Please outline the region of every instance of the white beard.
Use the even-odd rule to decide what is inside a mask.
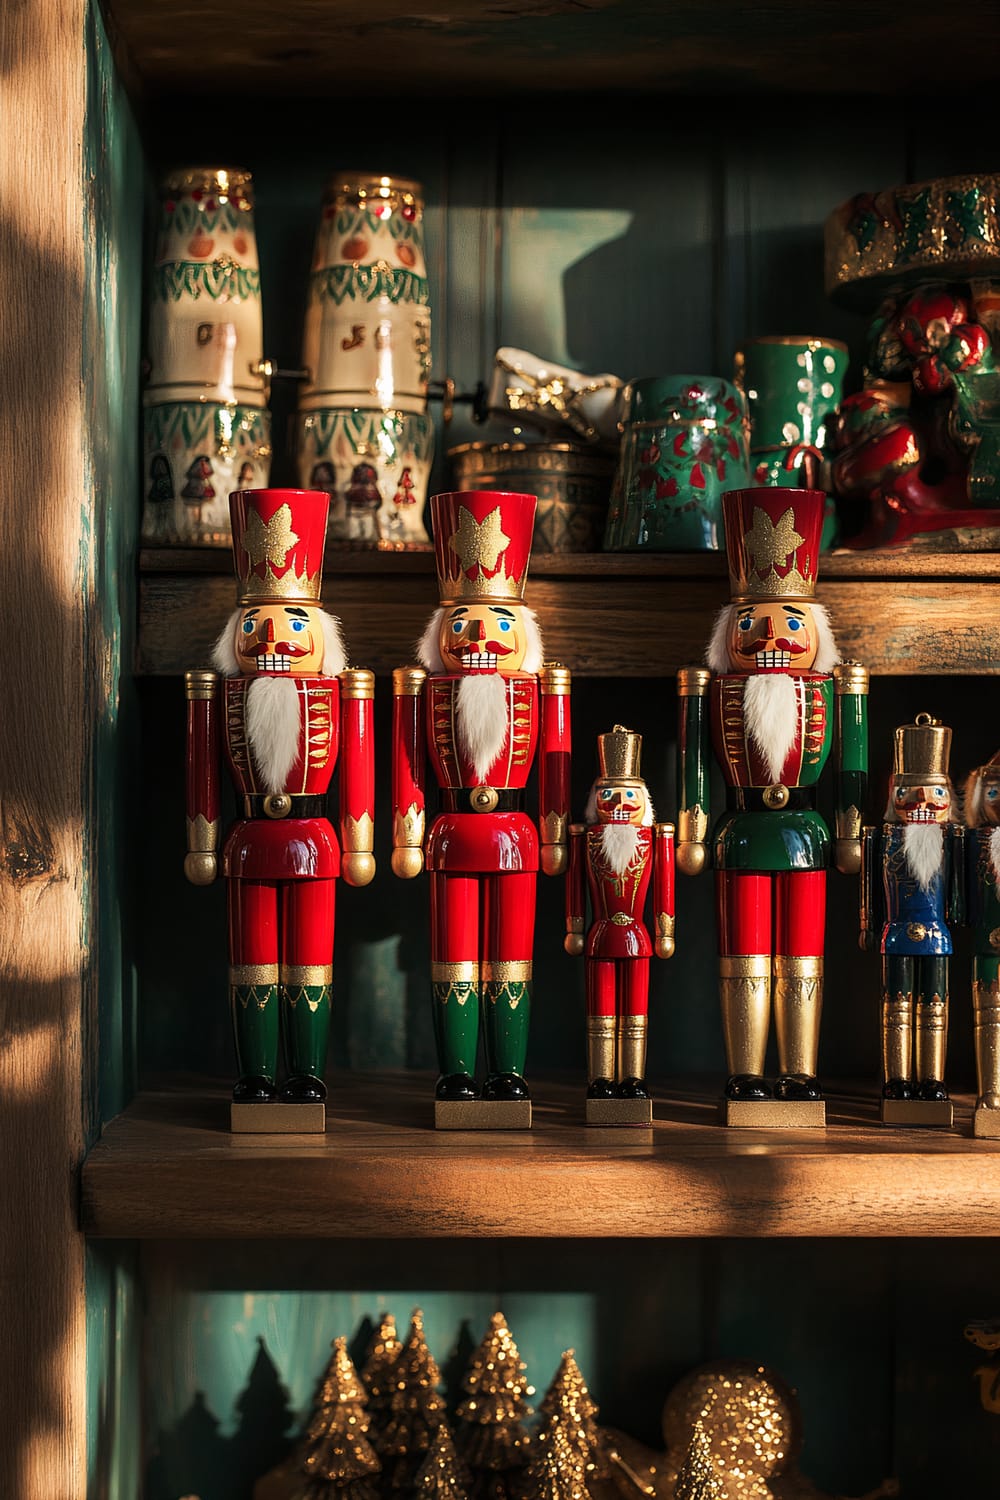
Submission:
[[[914,823],[904,825],[903,844],[906,868],[924,891],[928,890],[941,867],[944,851],[944,827],[940,824],[934,823],[928,824]]]
[[[507,679],[498,673],[472,674],[458,682],[456,693],[456,723],[459,749],[471,760],[477,777],[483,782],[497,759],[508,736]]]
[[[299,758],[300,726],[299,694],[295,681],[273,677],[261,677],[251,680],[247,689],[246,723],[249,746],[268,792],[275,793],[284,791],[289,774]]]
[[[629,823],[608,823],[601,826],[600,847],[605,860],[610,868],[617,877],[623,875],[635,858],[638,850],[640,830],[637,825]]]
[[[988,853],[989,861],[996,879],[1000,884],[1000,826],[996,826],[991,829],[988,842]]]
[[[778,782],[787,757],[796,742],[799,726],[797,678],[785,673],[761,673],[750,676],[746,681],[743,698],[745,721],[751,742],[762,756],[772,781]]]

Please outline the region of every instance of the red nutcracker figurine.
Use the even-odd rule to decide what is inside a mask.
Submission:
[[[423,667],[396,669],[393,735],[394,873],[415,878],[426,865],[430,879],[433,1012],[440,1071],[436,1122],[489,1127],[530,1123],[529,1095],[523,1077],[527,1042],[537,870],[555,875],[565,870],[568,823],[570,728],[569,706],[570,672],[557,665],[542,666],[542,642],[534,615],[523,603],[536,500],[525,494],[481,491],[438,494],[430,501],[441,605],[431,617],[418,650]],[[440,806],[424,846],[426,753],[440,790]],[[540,814],[538,827],[524,811],[525,787],[538,752]],[[483,1021],[487,1076],[480,1095],[474,1080],[481,1010]],[[500,1110],[466,1106],[479,1099],[502,1105]]]
[[[338,621],[319,608],[329,495],[322,492],[266,489],[237,491],[230,498],[238,604],[213,650],[216,671],[187,672],[187,879],[200,886],[216,879],[219,826],[219,762],[222,749],[237,793],[240,817],[230,830],[221,856],[228,889],[229,977],[239,1074],[233,1093],[233,1128],[272,1130],[291,1127],[277,1113],[282,1103],[294,1105],[295,1129],[323,1128],[324,1068],[330,1019],[336,878],[341,874],[350,885],[365,885],[374,877],[373,838],[374,770],[372,732],[373,673],[348,669]],[[340,829],[343,852],[326,813],[326,795],[341,746]],[[279,1092],[276,1083],[280,1023],[289,1076]]]
[[[682,668],[677,677],[680,698],[677,867],[696,875],[706,863],[708,824],[708,749],[710,740],[727,785],[727,806],[714,831],[722,1015],[728,1066],[725,1114],[728,1124],[822,1125],[826,1118],[816,1074],[823,985],[826,869],[832,861],[845,874],[860,870],[861,815],[867,788],[867,670],[855,663],[839,664],[830,623],[814,596],[826,495],[819,491],[764,488],[726,492],[722,502],[733,600],[718,617],[707,652],[708,668]],[[836,767],[834,841],[816,806],[817,786],[832,750]],[[773,1085],[763,1077],[772,1003],[780,1073]]]
[[[640,777],[641,735],[616,724],[611,732],[598,737],[600,776],[594,783],[583,824],[572,825],[566,911],[566,951],[574,957],[586,953],[588,1124],[649,1124],[653,1115],[644,1079],[648,1020],[649,959],[655,948],[642,918],[652,879],[656,955],[669,959],[674,952],[674,825],[656,822],[647,787]],[[585,937],[586,883],[589,887],[593,921]]]

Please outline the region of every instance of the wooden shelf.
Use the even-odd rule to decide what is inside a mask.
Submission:
[[[882,0],[847,0],[804,7],[796,0],[774,0],[766,6],[721,0],[714,5],[650,5],[647,0],[463,0],[420,13],[401,0],[345,0],[321,7],[312,0],[287,0],[281,7],[251,0],[237,14],[221,0],[164,4],[162,0],[107,0],[110,21],[150,93],[184,89],[216,95],[229,79],[234,90],[287,98],[336,88],[337,98],[399,89],[401,107],[414,97],[445,89],[450,96],[496,90],[562,89],[745,92],[749,91],[922,94],[935,86],[941,47],[940,8],[931,0],[912,0],[901,27],[898,8]],[[997,52],[987,27],[963,58],[963,78],[971,95],[994,76]],[[954,28],[974,27],[977,13],[969,5],[949,14]]]
[[[728,600],[726,565],[722,554],[542,554],[532,559],[526,597],[542,622],[548,659],[565,662],[579,676],[668,676],[685,663],[700,660],[717,610]],[[831,610],[842,655],[865,662],[875,674],[1000,675],[1000,553],[937,553],[918,550],[833,553],[823,559],[818,597]],[[140,558],[138,670],[144,676],[176,675],[207,663],[214,639],[235,602],[229,549],[146,548]],[[324,603],[342,618],[353,661],[384,675],[407,661],[436,601],[431,553],[352,552],[328,549],[324,579]]]
[[[687,1085],[657,1090],[656,1119],[651,1134],[585,1128],[579,1084],[535,1082],[535,1129],[530,1133],[505,1135],[441,1134],[432,1130],[432,1081],[428,1075],[395,1075],[339,1079],[331,1090],[326,1137],[231,1137],[226,1092],[218,1087],[143,1094],[108,1127],[85,1161],[82,1179],[82,1227],[89,1236],[152,1239],[225,1237],[418,1238],[510,1237],[973,1236],[1000,1234],[1000,1142],[971,1139],[971,1100],[957,1099],[955,1131],[886,1130],[877,1123],[875,1091],[846,1090],[829,1098],[827,1130],[794,1132],[728,1131],[716,1123],[716,1099]]]

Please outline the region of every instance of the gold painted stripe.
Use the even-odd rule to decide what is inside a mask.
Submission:
[[[719,957],[719,970],[720,978],[769,978],[771,973],[771,955],[762,955],[724,955]]]
[[[188,853],[215,852],[217,848],[220,824],[218,819],[208,821],[203,814],[198,814],[193,818],[187,819],[187,841]]]
[[[773,961],[775,978],[817,978],[823,975],[823,957],[776,955]]]
[[[279,972],[277,964],[266,964],[260,965],[249,964],[229,966],[229,983],[233,986],[247,986],[274,985],[278,984]]]
[[[530,981],[532,977],[532,961],[485,961],[481,966],[482,979],[484,983],[504,984]]]
[[[332,984],[333,965],[281,965],[280,976],[281,983],[287,986],[320,986]]]
[[[455,962],[433,961],[431,965],[431,978],[433,983],[456,983],[477,984],[479,975],[479,964],[474,961],[459,961]]]
[[[367,669],[345,669],[339,674],[340,690],[342,699],[370,699],[374,698],[375,684],[374,673]]]

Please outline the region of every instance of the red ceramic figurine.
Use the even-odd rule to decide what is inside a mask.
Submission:
[[[531,1119],[523,1075],[527,1042],[537,870],[555,874],[565,871],[569,790],[569,671],[557,665],[544,666],[536,618],[523,602],[536,501],[534,495],[480,490],[440,494],[430,500],[441,605],[430,619],[418,651],[423,666],[396,669],[393,738],[394,871],[405,879],[429,871],[431,906],[432,999],[439,1066],[436,1119],[440,1125],[521,1126]],[[481,1013],[483,1018],[487,1075],[481,1096],[501,1109],[464,1108],[481,1098],[474,1079]],[[441,800],[423,851],[428,754]],[[537,825],[525,812],[525,786],[538,755],[540,815]]]
[[[239,815],[221,851],[228,892],[229,976],[239,1075],[233,1094],[233,1128],[280,1129],[279,1104],[319,1106],[308,1116],[296,1114],[296,1129],[323,1128],[323,1076],[330,1019],[336,878],[341,875],[350,885],[365,885],[374,877],[373,838],[374,771],[372,731],[373,673],[348,669],[338,621],[318,607],[329,496],[320,492],[266,489],[234,492],[230,501],[239,604],[220,635],[213,654],[216,670],[187,673],[187,879],[201,886],[217,877],[219,829],[219,762],[223,752],[236,790]],[[340,753],[340,843],[327,815],[326,793]],[[279,1028],[283,1033],[288,1076],[279,1093],[277,1078]],[[264,1104],[266,1112],[242,1110]]]

